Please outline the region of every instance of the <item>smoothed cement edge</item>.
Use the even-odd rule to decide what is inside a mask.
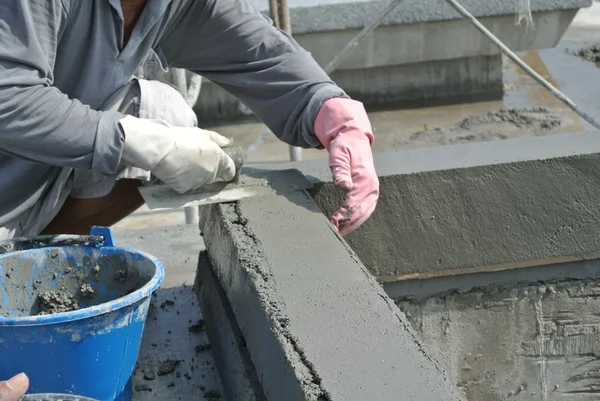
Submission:
[[[216,267],[215,272],[220,280],[231,283],[236,279],[226,273],[246,276],[238,278],[252,295],[239,302],[231,301],[232,308],[246,337],[247,345],[267,396],[271,400],[285,399],[290,401],[301,400],[331,401],[327,391],[320,386],[321,381],[311,362],[305,358],[303,351],[292,334],[285,327],[287,318],[282,312],[284,308],[283,300],[278,297],[267,268],[269,264],[262,254],[260,241],[246,226],[247,221],[241,214],[238,203],[232,204],[215,205],[200,208],[200,223],[211,264]],[[247,334],[258,326],[256,321],[249,317],[258,310],[262,311],[260,318],[273,336],[273,343],[268,350],[255,343],[260,339]],[[279,368],[272,366],[266,367],[257,360],[265,352],[282,353],[276,358],[280,360]],[[223,287],[230,300],[240,296],[233,285]],[[249,303],[250,299],[258,303],[260,308],[248,308],[244,301]],[[223,264],[224,258],[216,255],[229,255],[229,260]],[[222,247],[226,241],[228,249],[223,251]],[[216,230],[222,231],[216,236]],[[221,252],[214,250],[221,247]],[[250,248],[248,243],[244,241],[251,241]],[[284,373],[279,376],[278,371]]]

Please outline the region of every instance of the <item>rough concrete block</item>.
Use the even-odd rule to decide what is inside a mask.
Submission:
[[[205,320],[205,325],[215,357],[217,366],[222,379],[224,388],[228,399],[234,401],[266,401],[259,381],[256,375],[256,371],[245,346],[244,339],[238,326],[226,296],[214,273],[206,252],[202,251],[199,256],[198,267],[194,288]]]
[[[381,197],[375,213],[360,229],[347,236],[346,240],[373,274],[385,282],[406,279],[502,270],[597,258],[600,253],[600,140],[597,132],[533,137],[377,154],[375,161],[381,184]],[[318,182],[311,193],[326,214],[332,213],[341,199],[341,194],[333,187],[326,161],[308,162],[293,164],[281,163],[280,168],[296,167]]]
[[[424,349],[402,314],[344,241],[335,232],[312,198],[303,192],[282,192],[274,196],[248,199],[236,203],[205,206],[200,209],[200,225],[214,272],[228,299],[267,399],[272,400],[352,401],[409,399],[422,401],[463,400],[462,396]]]
[[[563,401],[598,400],[598,373],[600,369],[600,319],[597,312],[600,302],[600,287],[597,277],[599,260],[573,262],[549,268],[543,267],[520,269],[516,272],[501,272],[422,280],[406,280],[423,291],[432,291],[432,296],[420,299],[399,296],[396,301],[400,308],[405,311],[413,327],[420,333],[427,348],[446,368],[470,401],[507,400],[534,401],[544,400]],[[448,291],[438,296],[440,281],[446,281]],[[453,291],[457,284],[464,289],[459,292]],[[548,270],[554,270],[555,278],[548,274]]]

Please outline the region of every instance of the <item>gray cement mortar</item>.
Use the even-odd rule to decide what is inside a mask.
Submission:
[[[125,296],[145,285],[148,280],[140,276],[135,269],[130,269],[126,262],[118,255],[100,257],[95,264],[88,256],[79,257],[81,264],[73,264],[73,258],[67,258],[63,249],[58,249],[45,254],[44,269],[36,279],[32,279],[33,266],[40,263],[40,259],[32,259],[28,261],[20,259],[12,266],[10,261],[5,262],[4,283],[4,290],[9,299],[11,310],[17,314],[3,311],[0,304],[0,315],[13,317],[43,315],[67,312],[100,304],[117,299],[107,294],[117,294],[117,297]],[[107,289],[106,293],[96,293],[94,289],[98,284],[104,285]],[[29,296],[23,296],[23,292],[28,292]]]
[[[431,400],[458,400],[463,399],[435,362],[423,348],[402,314],[392,303],[375,280],[364,268],[354,253],[334,231],[313,200],[303,192],[291,192],[265,198],[246,199],[237,203],[207,206],[200,209],[200,224],[210,261],[229,301],[267,398],[271,400],[396,400],[400,394],[406,399]]]
[[[449,145],[474,142],[474,141],[507,139],[512,137],[526,135],[530,136],[543,135],[547,132],[561,126],[563,122],[560,116],[544,108],[534,108],[530,109],[503,109],[482,115],[472,116],[464,119],[453,126],[447,127],[439,127],[412,133],[405,143],[415,147],[429,146],[433,143],[437,145]]]
[[[207,253],[204,251],[199,254],[198,269],[194,289],[198,298],[202,313],[206,320],[206,330],[212,345],[220,375],[224,382],[224,389],[229,400],[244,401],[267,401],[245,343],[244,337],[240,330],[228,300],[215,274]]]
[[[600,205],[596,201],[600,195],[600,143],[597,131],[588,133],[555,135],[523,138],[376,154],[375,161],[381,184],[381,196],[374,214],[362,227],[347,236],[346,240],[373,274],[383,281],[395,280],[396,276],[427,274],[447,274],[458,271],[508,265],[552,263],[558,261],[596,258],[600,243],[598,238]],[[281,168],[297,167],[316,183],[311,193],[326,215],[332,213],[339,203],[342,195],[332,184],[326,161],[281,164]]]
[[[406,314],[413,327],[419,332],[427,350],[446,368],[452,378],[465,393],[469,401],[498,401],[502,400],[543,401],[577,401],[597,399],[599,389],[598,376],[600,369],[599,346],[600,321],[598,314],[600,287],[597,279],[558,281],[550,279],[545,282],[520,285],[516,282],[473,287],[467,291],[453,292],[422,299],[396,298],[396,303]],[[454,282],[469,280],[468,276],[454,277]],[[563,268],[580,268],[572,264]],[[594,261],[595,265],[594,270],[598,269],[598,261]],[[545,268],[537,267],[538,273]]]
[[[567,53],[580,57],[584,60],[596,63],[600,63],[600,43],[592,43],[578,49],[567,49]]]

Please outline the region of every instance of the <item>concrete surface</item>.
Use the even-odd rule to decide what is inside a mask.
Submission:
[[[600,194],[600,131],[586,133],[555,135],[384,153],[376,155],[375,162],[381,185],[380,199],[374,214],[361,228],[347,236],[346,240],[373,274],[383,281],[393,281],[409,277],[423,277],[489,270],[509,269],[533,265],[594,258],[598,256],[600,242],[597,238],[600,207],[596,201]],[[326,214],[332,214],[341,200],[341,193],[331,184],[330,172],[325,162],[309,161],[293,165],[320,183],[310,191]]]
[[[463,399],[419,343],[403,316],[352,252],[337,235],[312,199],[303,192],[283,192],[277,196],[244,200],[239,203],[207,206],[200,209],[200,222],[210,261],[229,301],[268,400],[282,400],[396,400],[400,395],[406,399],[439,401]]]
[[[230,400],[243,401],[267,401],[246,345],[244,337],[238,325],[229,301],[218,280],[210,263],[207,252],[201,252],[199,260],[195,286],[195,290],[203,314],[208,322],[206,328],[219,371],[224,384],[224,390]]]
[[[134,378],[134,401],[159,400],[181,400],[185,401],[201,399],[225,401],[226,397],[217,371],[207,335],[203,329],[189,328],[203,319],[193,290],[198,254],[204,247],[197,226],[174,225],[164,228],[128,230],[115,230],[115,241],[118,246],[130,247],[147,252],[161,260],[165,267],[165,280],[154,297],[150,308]],[[163,375],[158,374],[159,368],[167,360],[180,361],[173,372]]]
[[[597,275],[599,260],[576,262],[548,268],[542,267],[529,268],[518,272],[453,277],[446,293],[420,299],[403,296],[396,298],[397,305],[406,313],[411,324],[421,335],[427,350],[446,367],[451,377],[465,393],[469,401],[507,400],[534,401],[589,401],[598,399],[599,345],[600,320],[597,314],[600,290]],[[440,285],[434,279],[413,283],[423,290],[440,291]],[[451,290],[464,281],[466,285],[461,291]]]

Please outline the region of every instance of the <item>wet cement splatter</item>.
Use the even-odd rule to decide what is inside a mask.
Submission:
[[[39,311],[38,315],[46,315],[73,311],[79,309],[77,301],[74,296],[66,291],[43,291],[38,295],[39,305]]]
[[[5,305],[0,305],[0,315],[6,317],[34,316],[68,312],[112,301],[117,298],[125,296],[143,286],[149,280],[140,276],[136,270],[127,265],[127,260],[118,255],[100,256],[96,261],[86,255],[76,260],[66,257],[63,251],[52,251],[47,254],[46,260],[16,261],[1,276],[6,281],[0,293],[9,300]],[[97,288],[103,288],[102,292],[98,292]],[[25,297],[18,294],[29,294]],[[40,263],[44,269],[40,270]]]
[[[448,145],[473,142],[474,141],[504,139],[517,136],[522,136],[525,131],[530,135],[544,135],[548,132],[561,126],[563,122],[559,116],[544,108],[534,108],[530,109],[503,109],[485,114],[466,118],[451,127],[442,127],[421,131],[414,132],[408,139],[412,146],[422,145],[427,146],[432,144],[441,145]]]
[[[91,285],[89,284],[82,284],[80,288],[80,292],[82,297],[86,299],[93,299],[95,296],[95,292]]]
[[[565,51],[569,54],[577,56],[584,60],[589,61],[596,63],[600,63],[600,43],[595,43],[584,46],[584,47],[576,50],[568,49]]]
[[[182,361],[178,360],[174,360],[170,359],[165,361],[160,364],[158,370],[158,374],[159,376],[163,376],[174,372],[176,368],[180,363]]]

